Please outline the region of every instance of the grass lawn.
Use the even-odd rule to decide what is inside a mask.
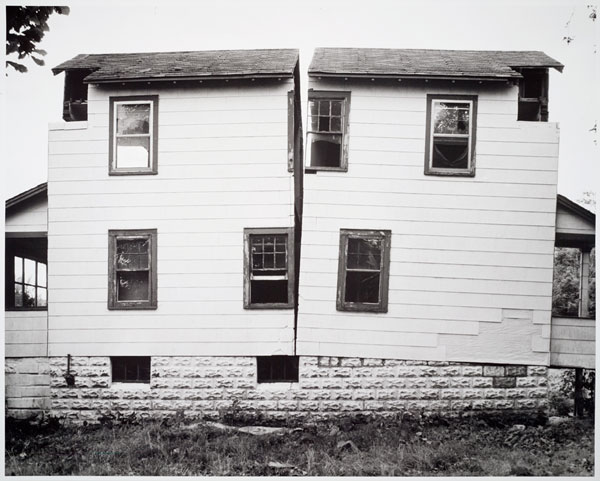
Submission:
[[[281,433],[254,435],[199,422],[191,426],[181,419],[87,426],[61,426],[51,423],[43,427],[7,420],[6,443],[6,475],[220,475],[407,476],[438,475],[449,476],[478,475],[592,476],[594,468],[594,433],[592,420],[569,420],[557,425],[516,424],[520,421],[486,417],[448,420],[399,417],[391,419],[352,421],[348,419],[307,423]]]

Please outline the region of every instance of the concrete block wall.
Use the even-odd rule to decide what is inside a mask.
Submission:
[[[125,415],[135,411],[140,417],[161,416],[181,411],[189,417],[215,417],[229,409],[252,412],[258,411],[270,418],[302,417],[309,415],[317,417],[331,417],[344,413],[371,413],[388,414],[405,411],[439,412],[449,414],[472,410],[531,410],[544,409],[548,406],[547,368],[543,366],[483,365],[459,363],[327,357],[300,357],[300,379],[298,383],[256,383],[256,357],[152,357],[150,385],[125,385],[111,382],[110,357],[72,357],[71,371],[76,378],[74,387],[68,387],[63,377],[66,370],[66,358],[50,358],[51,390],[51,411],[53,415],[78,420],[96,421],[102,413],[118,411]]]
[[[45,357],[33,357],[29,358],[5,358],[5,406],[7,416],[23,419],[35,417],[50,410],[50,378],[49,359]]]

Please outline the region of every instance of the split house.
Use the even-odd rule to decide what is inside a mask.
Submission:
[[[48,182],[6,201],[6,394],[8,415],[23,417],[44,413],[81,421],[116,412],[158,417],[179,411],[190,416],[216,416],[221,409],[256,410],[274,418],[420,410],[450,413],[468,410],[536,410],[548,407],[547,371],[550,366],[593,368],[595,320],[588,317],[589,254],[594,244],[595,215],[557,194],[559,125],[548,122],[550,72],[564,67],[542,52],[515,52],[318,48],[308,69],[308,97],[302,118],[299,53],[292,49],[79,55],[52,70],[65,76],[62,120],[49,126]],[[552,318],[553,257],[555,245],[582,249],[581,307],[578,318]]]

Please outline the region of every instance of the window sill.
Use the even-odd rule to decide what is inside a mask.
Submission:
[[[111,389],[117,390],[128,391],[150,391],[150,382],[124,382],[118,381],[111,383]]]
[[[11,312],[32,311],[46,311],[49,309],[46,307],[22,307],[24,308],[18,307],[5,307],[5,311],[7,312]]]
[[[157,310],[157,306],[155,305],[117,305],[115,306],[108,306],[108,310],[116,310],[114,311],[123,310]]]
[[[299,381],[270,381],[268,382],[257,382],[256,387],[257,390],[266,391],[273,391],[288,390],[290,389],[295,390],[300,389]]]
[[[295,307],[293,305],[285,304],[253,304],[251,305],[246,305],[245,304],[244,309],[251,310],[271,310],[276,309],[287,310],[292,309]]]
[[[424,172],[424,175],[435,176],[442,176],[465,177],[475,177],[475,171],[453,171],[443,170],[445,171],[437,170],[428,170]]]
[[[155,170],[110,170],[109,172],[109,176],[121,176],[142,175],[156,175],[159,173]]]
[[[360,304],[345,304],[343,305],[339,305],[336,307],[337,311],[346,312],[365,312],[384,313],[388,312],[387,306],[376,305]]]
[[[339,167],[312,167],[308,166],[310,167],[305,167],[305,173],[310,174],[315,174],[319,172],[319,171],[326,172],[339,172],[344,173],[348,171],[348,169],[347,168]]]

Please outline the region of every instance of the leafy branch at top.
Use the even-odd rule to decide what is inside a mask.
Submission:
[[[69,7],[63,6],[48,7],[44,6],[32,6],[28,7],[20,6],[6,6],[6,55],[17,54],[19,60],[28,56],[38,65],[44,65],[44,60],[40,57],[46,55],[46,51],[36,47],[49,29],[47,21],[51,14],[56,13],[63,15],[69,15]],[[14,61],[6,60],[6,68],[11,67],[17,71],[22,72],[27,72],[27,67],[21,63]]]

